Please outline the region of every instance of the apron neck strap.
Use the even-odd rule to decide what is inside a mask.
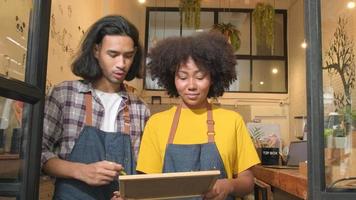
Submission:
[[[128,106],[129,108],[129,102],[130,104],[129,100],[125,103],[127,103],[124,108],[123,113],[124,124],[124,128],[123,133],[126,134],[130,135],[130,116]]]
[[[214,123],[212,110],[212,106],[213,105],[209,104],[207,106],[207,119],[208,133],[207,131],[208,137],[208,142],[214,142],[215,131],[214,128]]]
[[[213,142],[215,141],[214,137],[215,135],[214,126],[214,122],[213,117],[212,108],[211,104],[208,104],[207,107],[207,121],[208,133],[207,131],[208,137],[208,142]],[[177,107],[173,120],[169,136],[168,140],[168,144],[173,144],[173,142],[177,128],[179,120],[182,107],[182,104],[179,104]]]
[[[89,126],[92,126],[92,97],[91,93],[86,93],[85,96],[85,103],[86,107],[85,116],[85,124]]]
[[[85,124],[88,126],[92,126],[92,97],[91,93],[86,93],[85,96],[85,103],[86,107],[85,116]],[[131,101],[127,100],[126,104],[123,111],[124,126],[123,133],[129,135],[130,133],[130,116],[128,107]]]

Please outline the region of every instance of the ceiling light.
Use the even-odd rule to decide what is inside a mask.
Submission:
[[[273,68],[272,71],[273,74],[277,74],[278,73],[278,69],[277,68]]]
[[[138,2],[141,4],[143,4],[147,1],[145,0],[138,0]]]
[[[262,85],[265,83],[262,81],[261,80],[259,84]]]
[[[307,44],[305,40],[301,43],[301,47],[305,49],[306,47],[307,49]]]
[[[347,8],[351,9],[355,8],[355,2],[353,1],[349,1],[347,4]]]

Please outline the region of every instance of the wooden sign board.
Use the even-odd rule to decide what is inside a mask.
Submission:
[[[123,198],[128,199],[170,199],[177,198],[194,197],[198,197],[205,193],[212,188],[218,178],[220,174],[220,170],[214,170],[210,171],[184,172],[152,174],[128,175],[123,176],[119,176],[120,188],[120,193]]]

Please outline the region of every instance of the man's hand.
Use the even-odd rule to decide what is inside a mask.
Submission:
[[[118,176],[120,171],[123,170],[123,166],[114,162],[106,161],[101,161],[96,163],[88,164],[81,164],[76,173],[75,174],[75,178],[84,182],[88,184],[88,185],[97,186],[109,184],[111,182]]]
[[[212,189],[209,191],[204,195],[204,199],[209,200],[222,200],[226,199],[228,195],[233,191],[232,186],[229,180],[227,179],[218,179]]]

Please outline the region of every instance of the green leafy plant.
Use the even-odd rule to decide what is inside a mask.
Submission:
[[[257,46],[266,46],[270,49],[273,49],[274,43],[274,30],[275,12],[274,8],[271,4],[260,2],[258,3],[257,3],[255,8],[252,13],[253,21],[255,29],[255,34]]]
[[[194,23],[194,28],[198,29],[200,26],[200,14],[201,4],[201,0],[180,0],[179,4],[180,16],[181,18],[188,27],[191,27]]]
[[[235,51],[236,51],[240,48],[241,42],[240,36],[240,32],[233,24],[229,23],[217,23],[219,24],[214,24],[212,28],[212,31],[217,31],[225,35],[228,39],[230,44],[231,44]]]
[[[262,142],[262,140],[264,133],[260,127],[254,127],[249,130],[249,131],[256,148],[259,148],[263,146],[261,142]]]
[[[329,128],[325,128],[324,131],[324,137],[332,136],[333,134],[333,129]]]

